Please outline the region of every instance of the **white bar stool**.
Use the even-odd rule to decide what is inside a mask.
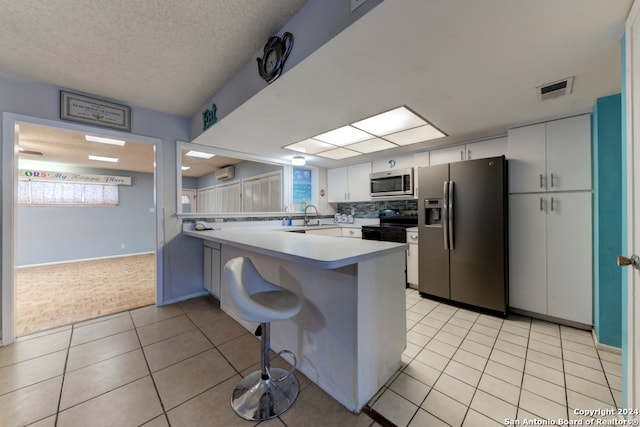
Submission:
[[[288,350],[282,350],[275,357],[287,352],[293,359],[293,367],[288,371],[283,369],[270,367],[270,321],[289,319],[300,311],[301,301],[294,293],[265,280],[257,271],[249,258],[237,257],[228,261],[224,268],[230,293],[239,317],[250,322],[260,323],[255,335],[262,335],[261,370],[253,372],[242,380],[234,390],[231,401],[232,408],[242,418],[255,421],[271,419],[280,415],[290,408],[296,399],[299,391],[299,382],[293,374],[296,366],[296,359],[294,354]]]

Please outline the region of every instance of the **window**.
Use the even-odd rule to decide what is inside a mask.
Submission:
[[[308,204],[313,204],[312,195],[312,170],[307,168],[293,167],[293,204],[294,210],[304,210]]]
[[[117,206],[119,199],[118,185],[77,182],[37,180],[18,180],[18,204],[30,206],[63,205],[90,206]]]

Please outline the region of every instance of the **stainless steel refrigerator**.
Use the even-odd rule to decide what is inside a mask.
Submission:
[[[504,156],[418,168],[419,218],[419,289],[420,293],[485,309],[501,314],[507,314],[508,298],[508,282],[507,163]]]

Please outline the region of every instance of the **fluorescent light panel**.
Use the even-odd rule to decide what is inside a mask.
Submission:
[[[107,157],[91,155],[88,155],[89,160],[92,160],[106,162],[116,163],[118,162],[118,158]]]
[[[415,127],[427,124],[428,123],[405,107],[400,107],[351,124],[353,126],[377,136],[382,136]]]
[[[89,135],[85,135],[85,139],[86,141],[102,143],[107,144],[120,146],[124,146],[126,142],[127,141],[115,139],[96,136]]]
[[[431,125],[425,125],[419,127],[395,133],[390,135],[386,135],[384,138],[398,145],[408,145],[438,138],[446,136],[446,135]]]
[[[283,148],[337,160],[405,145],[413,144],[447,136],[408,108],[402,106],[354,123],[307,139],[284,147]]]
[[[397,145],[383,139],[379,138],[372,139],[357,143],[346,146],[345,148],[354,150],[364,154],[365,153],[370,153],[384,150],[397,147]]]
[[[348,125],[322,134],[312,138],[337,146],[342,146],[366,140],[371,139],[372,135]]]
[[[335,148],[335,146],[312,138],[304,140],[284,147],[284,148],[300,152],[302,153],[313,154]]]
[[[332,150],[325,151],[317,155],[335,160],[343,159],[363,154],[358,152],[344,148],[339,147]]]
[[[205,159],[209,159],[215,156],[215,154],[204,152],[193,150],[191,150],[184,154],[187,156],[201,158]]]

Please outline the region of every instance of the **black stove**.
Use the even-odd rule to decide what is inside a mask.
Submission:
[[[412,210],[384,209],[379,211],[379,215],[380,221],[378,225],[368,225],[362,226],[362,239],[369,240],[387,241],[391,242],[406,243],[406,229],[418,226],[418,210]]]

